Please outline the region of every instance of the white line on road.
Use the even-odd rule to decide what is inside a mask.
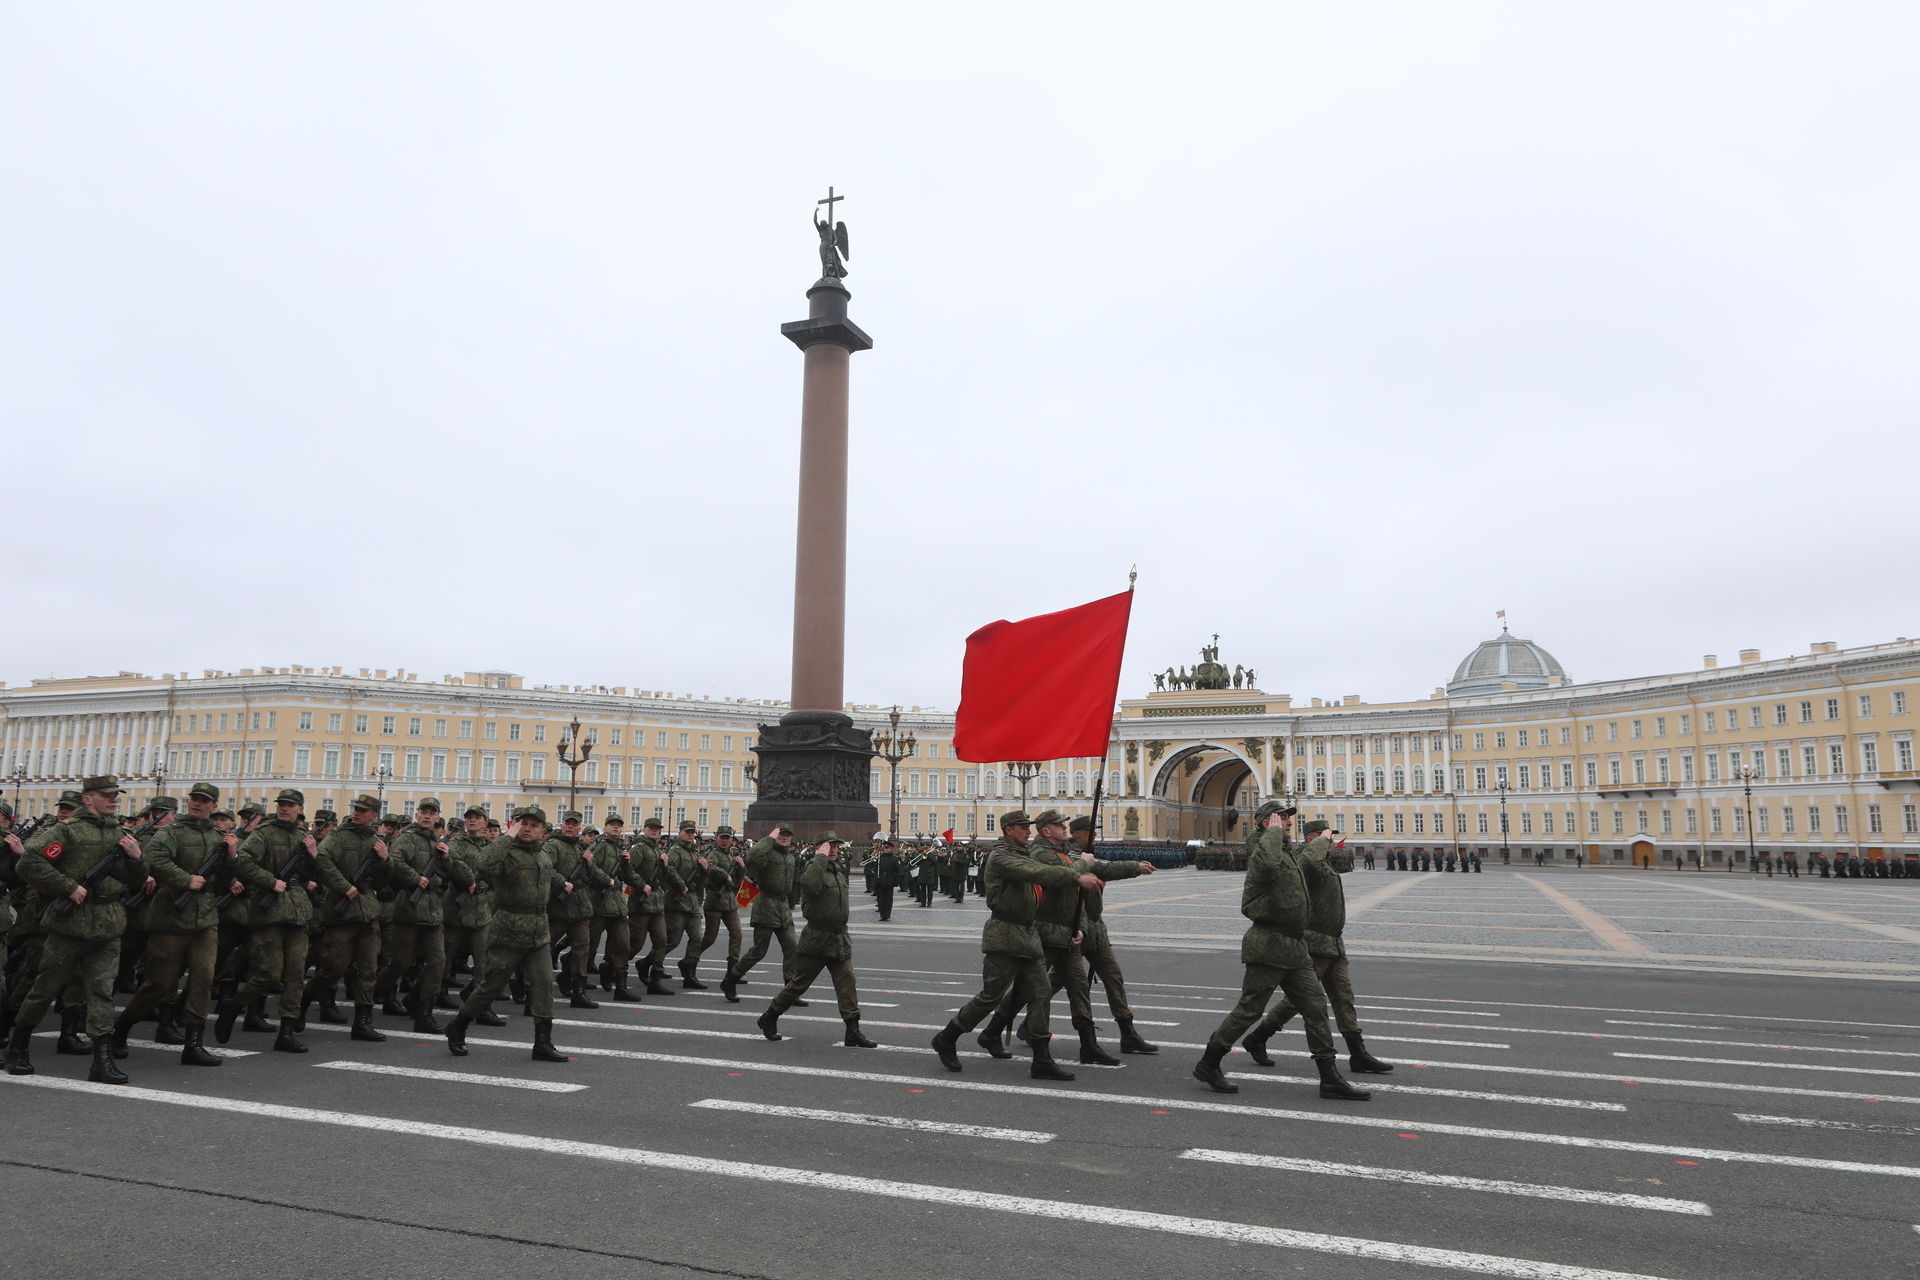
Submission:
[[[1736,1113],[1736,1119],[1749,1124],[1800,1127],[1842,1131],[1907,1135],[1920,1135],[1920,1127],[1893,1125],[1865,1124],[1851,1122],[1754,1114]]]
[[[1364,1083],[1368,1090],[1442,1096],[1588,1110],[1627,1111],[1625,1104],[1576,1099],[1571,1099],[1384,1083],[1369,1077]],[[1229,1072],[1231,1078],[1318,1087],[1318,1079],[1250,1072]]]
[[[1449,997],[1370,996],[1369,1000],[1401,1001],[1415,999],[1448,1004],[1458,1003],[1505,1008],[1545,1009],[1565,1013],[1583,1013],[1596,1012],[1681,1017],[1716,1018],[1733,1020],[1790,1023],[1812,1023],[1823,1027],[1844,1026],[1900,1030],[1920,1030],[1920,1024],[1905,1024],[1836,1020],[1819,1016],[1795,1017],[1717,1013],[1694,1010],[1666,1010],[1545,1003],[1477,1000],[1473,1001],[1457,1001]]]
[[[1622,1059],[1664,1061],[1696,1064],[1756,1067],[1772,1070],[1789,1070],[1920,1078],[1920,1072],[1875,1068],[1845,1064],[1812,1064],[1757,1060],[1746,1060],[1623,1052],[1615,1051],[1612,1056]]]
[[[636,1007],[635,1012],[686,1012],[716,1016],[726,1016],[758,1018],[765,1010],[753,1009],[738,1010],[713,1008],[705,1005],[690,1005],[668,1006],[655,1005]],[[902,1023],[884,1017],[872,1021],[872,1025],[888,1026],[910,1029],[940,1030],[946,1023]],[[787,1020],[829,1022],[839,1025],[843,1020],[837,1016],[808,1015],[784,1012],[781,1016],[783,1022]],[[1165,1027],[1176,1027],[1183,1024],[1176,1022],[1137,1020],[1136,1026]],[[869,1005],[863,1001],[862,1010],[874,1007],[898,1007],[893,1005],[881,1006]]]
[[[1479,1031],[1488,1030],[1502,1034],[1539,1035],[1581,1039],[1629,1041],[1670,1045],[1687,1044],[1726,1048],[1757,1048],[1799,1052],[1814,1052],[1857,1055],[1920,1058],[1920,1052],[1863,1049],[1820,1045],[1792,1045],[1773,1042],[1745,1042],[1630,1034],[1522,1027],[1504,1023],[1497,1028],[1486,1028],[1473,1024],[1434,1023],[1414,1020],[1368,1018],[1369,1025],[1392,1025]]]
[[[1583,1079],[1640,1085],[1654,1085],[1724,1090],[1746,1093],[1760,1093],[1911,1104],[1920,1104],[1920,1097],[1762,1085],[1716,1081],[1663,1078],[1504,1065],[1455,1063],[1424,1059],[1403,1065],[1467,1070],[1479,1072],[1510,1073],[1572,1079]]]
[[[551,1081],[488,1076],[473,1073],[390,1066],[344,1060],[315,1063],[316,1069],[330,1069],[480,1085],[516,1088],[532,1091],[554,1093],[570,1093],[586,1090],[586,1085]]]
[[[694,1108],[744,1112],[758,1117],[769,1116],[821,1120],[833,1122],[1037,1144],[1052,1142],[1057,1135],[1037,1131],[881,1116],[869,1114],[763,1104],[755,1102],[718,1099],[706,1099],[688,1104]]]
[[[130,1037],[127,1042],[130,1048],[164,1051],[170,1053],[179,1054],[182,1045],[163,1044],[155,1041]],[[203,1047],[216,1057],[237,1059],[260,1055],[260,1051],[238,1050],[209,1045]],[[60,1033],[56,1030],[34,1032],[35,1038],[56,1038]]]
[[[1092,1205],[1026,1195],[1019,1196],[732,1161],[369,1115],[201,1096],[122,1086],[98,1085],[36,1076],[4,1078],[7,1084],[89,1094],[101,1098],[159,1103],[375,1132],[387,1137],[405,1135],[461,1142],[487,1147],[565,1156],[795,1187],[818,1188],[970,1209],[1275,1247],[1529,1280],[1654,1280],[1645,1275],[1311,1232]]]
[[[1721,1031],[1736,1030],[1705,1024],[1677,1023],[1642,1021],[1620,1019],[1605,1019],[1605,1025],[1624,1025],[1628,1026]],[[1870,1040],[1869,1036],[1863,1034],[1837,1033],[1826,1033],[1841,1038],[1856,1040]],[[1701,1043],[1696,1040],[1689,1043]]]
[[[1179,1154],[1181,1159],[1400,1183],[1444,1187],[1617,1207],[1634,1208],[1710,1217],[1713,1212],[1706,1203],[1662,1197],[1590,1191],[1548,1184],[1535,1184],[1304,1159],[1192,1148]]]

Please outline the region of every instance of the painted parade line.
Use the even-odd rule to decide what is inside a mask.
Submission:
[[[1744,1060],[1615,1051],[1611,1056],[1622,1059],[1676,1062],[1691,1064],[1755,1067],[1771,1070],[1792,1070],[1847,1074],[1862,1074],[1920,1079],[1920,1072],[1867,1067],[1848,1064],[1819,1064],[1791,1063],[1763,1060]]]
[[[953,1079],[949,1076],[900,1075],[748,1060],[716,1059],[633,1050],[567,1047],[564,1051],[577,1055],[906,1086],[924,1091],[931,1088],[1184,1111],[1470,1137],[1585,1149],[1632,1152],[1720,1162],[1770,1165],[1841,1172],[1920,1178],[1920,1167],[1822,1159],[1816,1158],[1439,1123],[1330,1110],[1310,1111],[1219,1102],[1193,1097],[1159,1097],[1108,1093],[1070,1088]],[[468,1038],[468,1045],[524,1050],[526,1042]],[[917,1051],[930,1057],[932,1050]]]
[[[1267,1168],[1303,1173],[1486,1192],[1597,1205],[1658,1211],[1712,1217],[1712,1209],[1703,1202],[1621,1193],[1597,1192],[1549,1184],[1535,1184],[1296,1158],[1204,1149],[1191,1149],[1180,1153],[1179,1158],[1252,1168]]]
[[[1573,1099],[1420,1086],[1383,1082],[1369,1075],[1362,1083],[1370,1091],[1428,1095],[1586,1110],[1625,1112],[1628,1108],[1624,1104],[1582,1099]],[[1250,1072],[1227,1072],[1230,1078],[1280,1084],[1318,1087],[1319,1079]]]
[[[1905,1136],[1920,1135],[1920,1127],[1912,1126],[1870,1124],[1842,1121],[1754,1114],[1735,1113],[1735,1118],[1741,1122],[1758,1125],[1785,1126],[1841,1131],[1898,1135]]]
[[[183,1046],[174,1044],[163,1044],[150,1040],[129,1037],[126,1043],[130,1048],[161,1051],[178,1055]],[[205,1045],[206,1051],[216,1057],[236,1059],[259,1056],[262,1051],[256,1051],[224,1048],[216,1045]],[[60,1033],[57,1029],[34,1032],[34,1039],[57,1039]]]
[[[521,1079],[484,1075],[475,1073],[379,1065],[348,1060],[335,1060],[313,1064],[316,1069],[330,1069],[428,1080],[513,1088],[545,1093],[571,1093],[587,1090],[587,1085],[534,1079]]]
[[[1539,1035],[1592,1040],[1628,1041],[1668,1045],[1698,1045],[1717,1048],[1755,1048],[1794,1052],[1807,1052],[1911,1058],[1920,1058],[1920,1052],[1864,1049],[1836,1046],[1783,1044],[1775,1042],[1744,1042],[1618,1033],[1532,1028],[1504,1023],[1497,1028],[1485,1028],[1472,1024],[1432,1023],[1409,1020],[1369,1018],[1371,1024],[1446,1029],[1493,1030],[1501,1034]],[[1835,1065],[1834,1069],[1846,1069]]]
[[[973,1210],[1258,1245],[1526,1280],[1660,1280],[1648,1275],[1283,1228],[1076,1203],[1068,1201],[896,1181],[557,1139],[544,1136],[406,1120],[383,1116],[217,1098],[124,1086],[97,1085],[38,1077],[4,1077],[8,1085],[56,1090],[127,1101],[154,1103],[378,1133],[387,1138],[418,1137],[499,1149],[609,1162],[685,1174],[707,1175],[793,1188],[817,1188]]]
[[[611,1023],[572,1019],[555,1019],[554,1026],[621,1032],[651,1033],[737,1039],[771,1044],[761,1032],[736,1032],[690,1027],[668,1027],[621,1023]],[[930,1050],[915,1045],[883,1044],[863,1051],[926,1054]],[[1075,1062],[1066,1064],[1076,1069],[1123,1070],[1127,1064],[1085,1064]],[[965,1056],[986,1061],[993,1061],[989,1055],[969,1049]],[[840,1018],[807,1018],[807,1020],[827,1021],[842,1026]],[[842,1048],[846,1047],[840,1038],[831,1039],[828,1047]],[[938,1031],[943,1025],[923,1024],[919,1029]],[[873,1029],[885,1031],[888,1024],[872,1023]],[[782,1041],[799,1043],[798,1037],[785,1035]]]
[[[1478,1072],[1509,1073],[1572,1079],[1582,1079],[1636,1085],[1680,1087],[1725,1090],[1746,1093],[1760,1093],[1892,1103],[1920,1104],[1920,1097],[1762,1085],[1718,1081],[1665,1078],[1506,1065],[1455,1063],[1425,1059],[1401,1064],[1405,1066],[1465,1070]],[[1768,1062],[1768,1066],[1783,1065]]]
[[[688,1012],[713,1016],[758,1017],[765,1010],[745,1009],[740,1010],[715,1008],[709,1005],[680,1005],[610,1006],[615,1008],[649,1012]],[[912,1029],[940,1030],[946,1023],[926,1024],[895,1022],[885,1018],[872,1020],[872,1025]],[[843,1020],[837,1016],[830,1016],[782,1013],[781,1020],[817,1021],[839,1023]],[[1136,1020],[1136,1025],[1154,1027],[1179,1027],[1181,1022]],[[869,1004],[863,1000],[860,1008],[897,1008],[897,1005]]]
[[[1724,1028],[1706,1024],[1653,1022],[1622,1019],[1605,1019],[1604,1025],[1623,1025],[1627,1026],[1722,1031],[1737,1031],[1737,1028]],[[1828,1034],[1838,1038],[1857,1040],[1869,1040],[1873,1037],[1864,1034],[1833,1032]]]
[[[1920,1030],[1920,1024],[1906,1024],[1837,1020],[1817,1016],[1797,1017],[1719,1013],[1691,1010],[1671,1010],[1504,1001],[1462,1000],[1450,997],[1370,995],[1368,999],[1393,1001],[1422,1000],[1444,1004],[1464,1004],[1502,1008],[1542,1009],[1565,1013],[1581,1013],[1592,1012],[1633,1014],[1643,1016],[1705,1018],[1782,1023],[1813,1024],[1820,1026],[1839,1026],[1894,1030]]]
[[[969,1137],[1037,1144],[1052,1142],[1057,1135],[1038,1131],[882,1116],[869,1114],[763,1104],[756,1102],[708,1098],[688,1104],[692,1108],[743,1112],[758,1117],[770,1116],[831,1122]]]

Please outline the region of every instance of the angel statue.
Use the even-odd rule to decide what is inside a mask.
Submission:
[[[847,227],[843,221],[835,221],[830,217],[823,221],[816,212],[813,219],[820,241],[819,247],[823,277],[837,279],[846,277],[845,260],[850,257]]]

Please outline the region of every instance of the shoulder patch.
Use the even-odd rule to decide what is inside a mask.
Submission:
[[[63,852],[63,845],[57,841],[49,844],[43,851],[45,856],[48,860],[53,860],[58,858]]]

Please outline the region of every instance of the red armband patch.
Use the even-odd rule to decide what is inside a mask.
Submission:
[[[63,846],[57,841],[48,845],[43,852],[46,858],[51,861],[58,858],[63,851]]]

